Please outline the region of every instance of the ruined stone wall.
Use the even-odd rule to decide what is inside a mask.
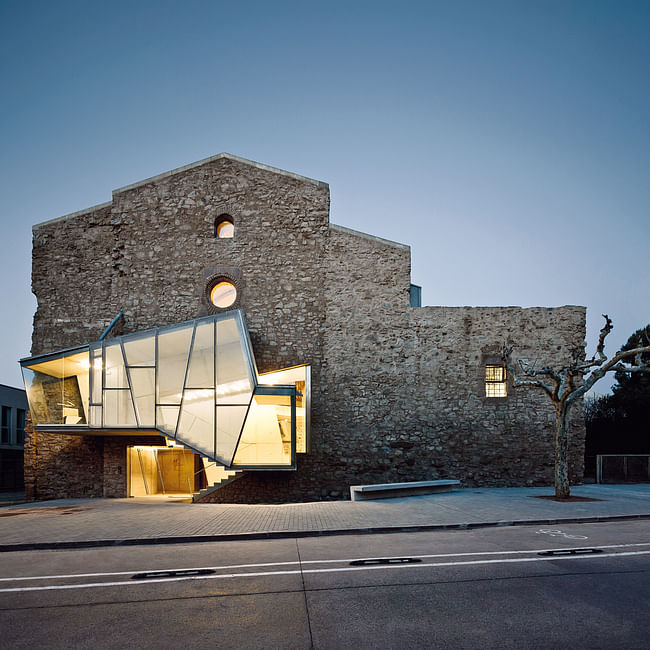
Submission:
[[[516,355],[546,364],[560,361],[584,342],[584,309],[576,306],[554,309],[409,307],[410,248],[328,224],[329,196],[327,185],[226,157],[220,158],[114,192],[112,204],[37,227],[34,234],[34,291],[38,300],[33,340],[34,354],[95,340],[120,309],[124,312],[123,333],[195,318],[206,313],[206,279],[222,272],[236,281],[260,372],[308,362],[312,364],[311,452],[298,456],[296,472],[250,472],[205,498],[210,501],[271,502],[345,497],[350,484],[446,477],[461,479],[465,485],[527,485],[553,482],[552,407],[543,393],[509,387],[507,399],[484,398],[484,364],[509,339],[516,347]],[[63,477],[78,472],[87,477],[75,489],[79,496],[125,495],[124,440],[51,436],[29,436],[26,446],[36,451],[37,463],[26,463],[26,476],[39,494],[71,494]],[[576,409],[572,429],[573,480],[581,478],[584,429]],[[224,212],[232,216],[235,226],[234,239],[214,238],[214,219]]]
[[[25,491],[27,500],[44,500],[62,498],[78,498],[101,497],[104,491],[103,456],[104,439],[100,437],[80,436],[73,436],[35,432],[31,422],[27,422],[25,429],[24,464],[25,472]]]
[[[123,310],[124,320],[120,334],[191,319],[208,313],[204,294],[208,277],[224,273],[235,280],[239,291],[238,307],[244,309],[259,372],[310,362],[314,386],[319,386],[325,305],[322,272],[329,229],[329,190],[326,184],[225,157],[218,157],[209,162],[116,191],[111,204],[37,226],[34,230],[33,267],[33,290],[39,304],[34,320],[32,354],[38,354],[97,340],[114,316]],[[234,220],[235,236],[231,239],[215,238],[215,219],[225,212]],[[312,421],[317,429],[325,408],[317,391],[312,402]],[[42,453],[58,455],[62,473],[68,471],[66,455],[54,444]],[[106,488],[111,494],[120,492],[121,488]]]
[[[538,366],[563,362],[575,347],[583,347],[585,332],[585,311],[583,307],[537,308],[409,307],[410,255],[408,247],[333,226],[328,244],[325,290],[327,300],[322,383],[314,387],[327,407],[318,427],[312,427],[312,452],[299,460],[299,473],[252,473],[207,496],[203,501],[218,502],[337,498],[346,497],[351,484],[444,478],[461,479],[466,486],[548,485],[553,483],[554,443],[554,408],[542,391],[508,386],[507,398],[485,398],[485,362],[500,354],[504,341],[515,345],[515,357],[537,361]],[[584,427],[581,408],[576,407],[571,417],[571,481],[581,480],[583,470]]]
[[[515,357],[538,360],[538,366],[565,362],[574,348],[584,346],[585,309],[581,307],[543,308],[401,307],[409,285],[404,279],[408,266],[407,252],[400,256],[400,248],[341,232],[332,231],[328,272],[328,318],[325,339],[325,358],[331,451],[348,449],[341,464],[361,482],[408,480],[440,477],[459,478],[467,485],[507,486],[552,483],[554,410],[545,393],[508,385],[508,398],[485,398],[485,360],[499,355],[505,340],[515,345]],[[572,438],[573,480],[582,478],[584,429],[579,408],[573,413]],[[362,269],[353,269],[351,260],[366,259]]]
[[[32,338],[32,354],[40,354],[97,340],[107,325],[119,311],[120,300],[113,295],[112,288],[113,281],[112,250],[115,245],[115,231],[111,216],[111,208],[108,204],[33,228],[32,274],[32,290],[38,301]]]

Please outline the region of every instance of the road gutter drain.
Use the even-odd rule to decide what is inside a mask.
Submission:
[[[602,549],[590,548],[585,548],[581,549],[576,549],[556,550],[540,552],[537,554],[540,556],[555,556],[560,557],[595,554],[602,553]]]
[[[375,559],[369,559],[355,560],[350,562],[350,566],[360,566],[383,565],[405,564],[412,563],[418,563],[422,560],[418,558],[377,558]]]
[[[151,572],[140,573],[131,576],[131,579],[140,580],[163,578],[190,577],[213,574],[217,572],[212,569],[192,569],[190,570],[179,570]]]

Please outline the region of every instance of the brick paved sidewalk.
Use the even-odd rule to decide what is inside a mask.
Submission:
[[[491,488],[461,489],[444,494],[358,502],[347,501],[270,505],[187,504],[144,499],[86,499],[60,500],[0,507],[0,551],[68,544],[72,546],[97,544],[187,542],[234,536],[284,536],[393,529],[472,527],[477,526],[606,519],[621,517],[650,517],[650,484],[631,485],[588,485],[572,488],[572,495],[599,500],[562,503],[533,497],[553,494],[552,488]]]

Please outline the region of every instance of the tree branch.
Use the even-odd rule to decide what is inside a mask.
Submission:
[[[524,386],[531,386],[541,388],[552,398],[553,393],[553,389],[540,380],[529,380],[521,379],[512,364],[510,358],[513,348],[511,347],[504,346],[502,353],[502,357],[506,369],[510,374],[513,380],[515,387]],[[545,370],[553,371],[549,368],[538,371],[530,371],[524,370],[524,373],[529,376],[534,376],[538,374],[544,374]]]

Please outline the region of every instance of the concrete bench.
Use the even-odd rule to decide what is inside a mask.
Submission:
[[[430,481],[423,481],[383,484],[350,486],[350,495],[352,501],[372,499],[390,498],[408,496],[446,492],[450,492],[452,488],[460,486],[460,480],[434,480]]]

